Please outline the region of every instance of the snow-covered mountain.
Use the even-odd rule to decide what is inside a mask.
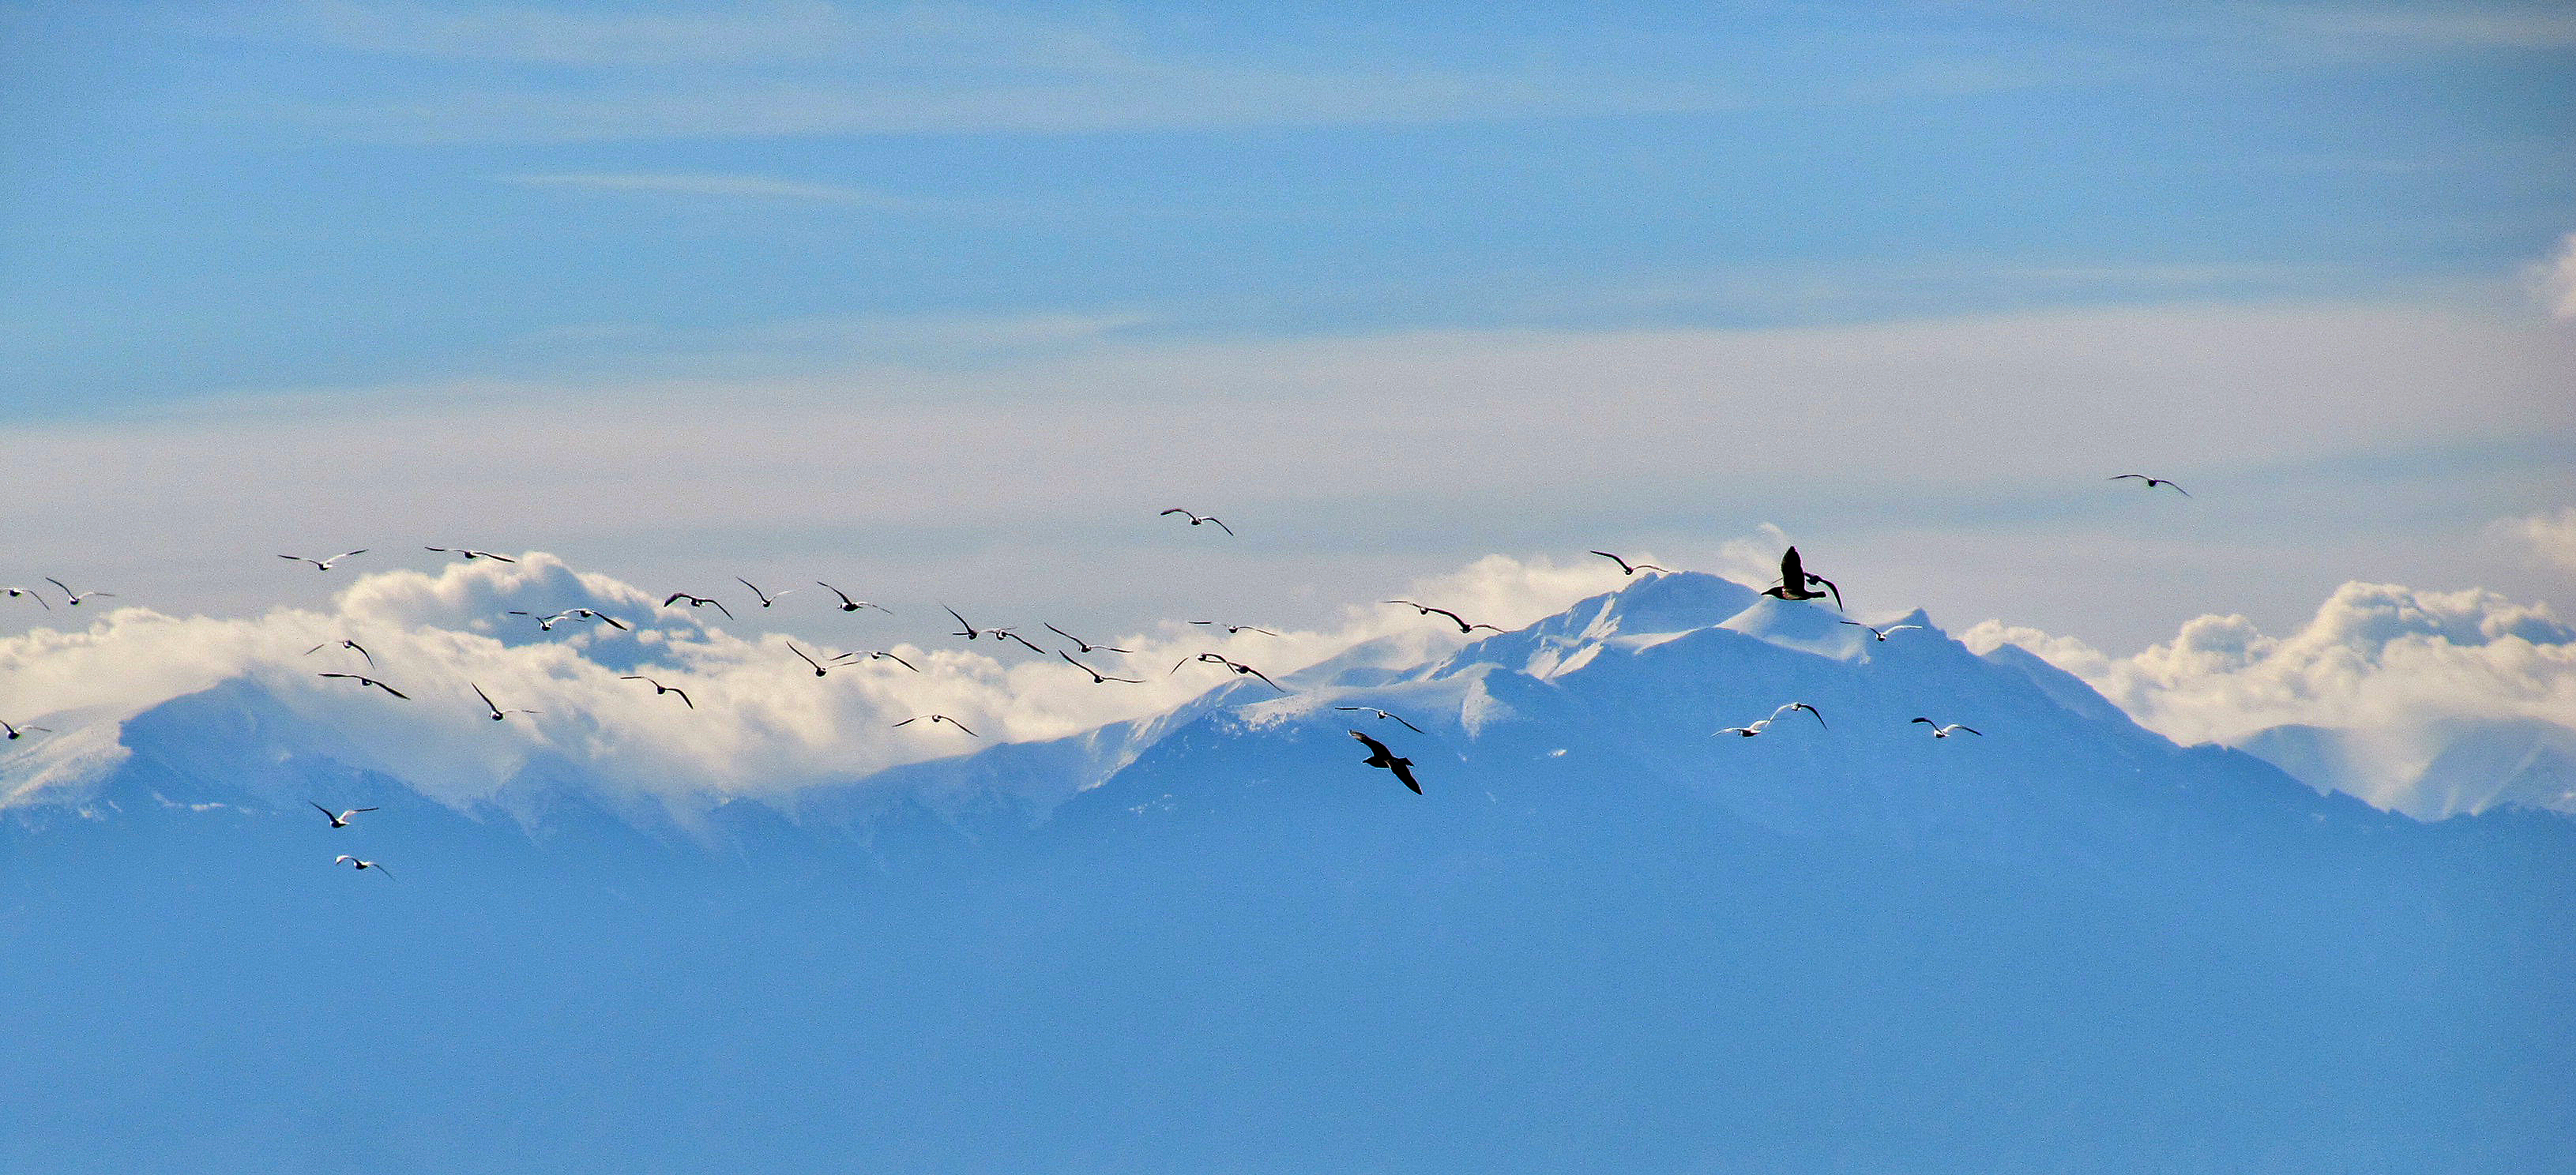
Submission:
[[[2311,788],[2247,753],[2168,743],[2056,668],[2012,646],[1974,656],[1917,613],[1884,642],[1819,608],[1685,573],[1653,577],[1417,666],[1362,647],[1269,686],[1242,677],[1167,714],[852,778],[779,799],[690,806],[603,788],[571,757],[527,760],[493,800],[437,804],[250,679],[228,681],[121,722],[116,755],[72,745],[46,771],[107,765],[6,814],[0,845],[0,1002],[24,1028],[0,1039],[0,1167],[120,1170],[175,1153],[213,1170],[919,1169],[924,1170],[2539,1170],[2576,1152],[2576,1125],[2556,1111],[2576,1059],[2576,824],[2515,809],[2427,825]],[[1414,760],[1424,795],[1363,764],[1356,727]],[[386,861],[390,879],[329,868],[339,851]],[[383,809],[330,830],[307,803]],[[1754,738],[1715,734],[1804,701]],[[1917,715],[1982,731],[1936,740]]]

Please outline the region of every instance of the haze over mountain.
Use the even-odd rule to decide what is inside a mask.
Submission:
[[[1979,657],[1931,625],[1879,642],[1815,605],[1767,600],[1716,576],[1646,577],[1511,632],[1419,655],[1386,636],[1282,676],[1289,696],[1240,677],[1166,711],[778,791],[676,804],[564,753],[509,758],[502,786],[466,794],[404,778],[363,728],[402,703],[318,710],[301,679],[229,676],[117,723],[123,752],[12,807],[0,843],[0,1001],[25,1028],[0,1040],[0,1161],[47,1170],[112,1170],[172,1154],[204,1170],[866,1168],[938,1170],[2105,1170],[2537,1170],[2576,1145],[2556,1092],[2575,1061],[2576,824],[2515,806],[2428,824],[2313,788],[2242,752],[2173,745],[2042,659],[2009,644]],[[1424,796],[1361,764],[1354,726],[1415,760]],[[1793,700],[1814,704],[1753,738],[1712,735]],[[683,656],[706,636],[642,630],[636,655]],[[1907,720],[1923,713],[1985,732],[1937,740]],[[381,808],[333,830],[305,803]],[[328,868],[343,851],[385,863],[390,879]],[[1331,705],[1382,706],[1423,734]],[[474,716],[453,738],[518,732]]]

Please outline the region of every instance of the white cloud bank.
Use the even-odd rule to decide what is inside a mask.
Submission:
[[[2338,731],[2347,749],[2337,786],[2376,805],[2428,818],[2506,800],[2576,812],[2576,798],[2557,790],[2461,797],[2425,772],[2465,729],[2481,724],[2537,721],[2568,729],[2576,745],[2576,631],[2541,605],[2523,605],[2482,589],[2440,592],[2353,581],[2336,590],[2303,628],[2283,638],[2266,635],[2243,615],[2206,615],[2185,623],[2174,640],[2127,658],[2111,657],[2077,639],[1988,620],[1960,636],[1980,653],[2006,642],[2021,646],[2082,678],[2149,728],[2183,743],[2243,744],[2276,727],[2303,725]]]
[[[360,577],[324,610],[277,609],[253,619],[180,618],[133,606],[105,614],[84,630],[41,629],[0,642],[0,717],[54,730],[0,750],[0,807],[91,780],[123,759],[118,724],[162,702],[239,678],[264,689],[351,766],[388,773],[453,806],[494,799],[531,763],[570,761],[609,799],[651,799],[683,811],[733,796],[767,798],[1007,741],[1046,740],[1164,711],[1234,679],[1215,666],[1173,664],[1210,649],[1278,678],[1378,637],[1390,664],[1414,664],[1460,642],[1456,632],[1403,609],[1354,604],[1328,630],[1229,635],[1174,621],[1145,633],[1080,635],[1134,651],[1082,658],[1103,673],[1144,679],[1142,684],[1095,684],[1080,669],[1013,644],[972,649],[945,635],[948,617],[835,615],[852,635],[839,643],[796,642],[818,660],[851,650],[889,649],[920,671],[885,660],[859,660],[819,678],[778,633],[738,634],[710,610],[657,609],[658,595],[534,552],[514,564],[456,563],[433,574],[399,570]],[[1607,564],[1559,566],[1495,556],[1403,591],[1509,628],[1524,625],[1616,584]],[[631,623],[632,633],[570,620],[547,632],[509,610],[548,611],[589,606]],[[367,673],[408,694],[404,701],[348,681],[316,677],[321,670]],[[983,737],[971,738],[943,725],[892,723],[932,712],[952,715]],[[502,706],[540,711],[494,723],[473,690],[478,686]],[[622,675],[643,673],[688,693],[695,708]],[[1033,621],[1017,629],[1051,649],[1062,643]],[[355,639],[373,658],[339,647]]]

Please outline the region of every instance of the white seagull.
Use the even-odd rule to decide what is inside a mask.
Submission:
[[[1133,651],[1109,646],[1094,646],[1052,624],[1046,624],[1045,627],[1063,637],[1074,641],[1078,645],[1076,652],[1087,654],[1097,651],[1105,651],[1125,654]]]
[[[382,682],[362,675],[337,672],[323,672],[316,675],[325,678],[339,678],[357,681],[363,686],[370,686],[381,690],[399,699],[408,700],[408,696]]]
[[[24,734],[38,732],[51,733],[50,728],[32,725],[24,727],[18,727],[11,725],[4,720],[0,720],[0,730],[6,730],[6,740],[14,741],[22,738]]]
[[[373,807],[354,808],[335,813],[327,807],[308,801],[313,806],[323,813],[330,822],[330,827],[335,829],[348,826],[350,817],[358,813],[380,810]]]
[[[371,668],[374,663],[370,652],[353,640],[342,639],[335,642],[327,641],[307,649],[304,655],[308,656],[323,649],[336,646],[359,652]]]
[[[1161,511],[1159,516],[1178,514],[1185,516],[1190,525],[1214,524],[1231,536],[1235,533],[1226,524],[1214,516],[1202,516],[1184,508],[1175,507]]]
[[[827,675],[827,671],[823,664],[817,662],[790,641],[785,643],[790,650],[813,669],[815,677],[823,677]]]
[[[1955,723],[1946,725],[1940,724],[1927,717],[1916,717],[1911,720],[1910,724],[1924,724],[1931,727],[1934,738],[1946,738],[1957,732],[1961,732],[1982,737],[1981,732],[1969,727]]]
[[[390,878],[390,873],[377,862],[360,859],[352,855],[342,854],[335,858],[334,864],[351,864],[357,871],[375,870]]]
[[[319,560],[308,557],[289,555],[278,556],[286,560],[304,562],[312,565],[319,571],[329,571],[338,561],[364,552],[368,549],[357,549]]]
[[[1058,650],[1058,656],[1063,660],[1090,675],[1094,684],[1101,684],[1112,681],[1128,683],[1142,684],[1142,679],[1131,679],[1104,675],[1076,660],[1068,653]]]
[[[953,718],[943,714],[929,714],[905,719],[891,725],[898,728],[915,722],[924,721],[934,724],[945,722],[973,737],[981,737]]]
[[[484,557],[502,563],[516,563],[516,559],[491,552],[472,549],[456,548],[455,549],[428,546],[423,549],[434,552],[459,554],[465,562]]]
[[[764,592],[747,580],[737,577],[737,581],[742,583],[753,591],[760,604],[764,609],[772,606],[776,600],[799,589],[787,589],[773,595]]]
[[[1841,624],[1861,627],[1870,632],[1877,641],[1886,642],[1889,633],[1913,629],[1924,629],[1923,625],[1906,624],[1894,625],[1882,630],[1856,621],[1842,620]]]
[[[875,650],[846,652],[837,655],[830,661],[835,664],[846,661],[887,659],[894,662],[916,673],[921,672],[918,668],[899,656],[888,651]]]
[[[836,595],[840,599],[839,610],[846,612],[852,612],[867,608],[874,608],[891,616],[890,610],[869,601],[854,600],[840,589],[822,581],[816,581],[817,585],[825,587]]]
[[[68,605],[77,606],[85,599],[96,597],[114,597],[114,593],[102,591],[94,591],[87,593],[75,593],[59,579],[44,577],[66,593]]]
[[[647,676],[628,675],[621,677],[621,680],[636,680],[645,681],[654,687],[657,696],[664,694],[677,694],[689,708],[694,709],[694,703],[686,692],[676,687],[668,687]]]
[[[469,683],[470,686],[486,706],[490,718],[495,721],[502,721],[508,714],[515,713],[536,715],[540,712],[529,709],[504,709],[497,707],[487,695],[476,685]]]
[[[25,596],[33,599],[47,610],[51,611],[51,605],[39,594],[30,589],[12,586],[4,588],[7,598],[13,598]]]

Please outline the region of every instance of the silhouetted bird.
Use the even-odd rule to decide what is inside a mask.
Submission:
[[[1793,545],[1785,551],[1782,561],[1782,583],[1760,594],[1786,600],[1811,600],[1825,598],[1825,594],[1811,590],[1813,586],[1821,584],[1831,592],[1836,607],[1839,611],[1842,606],[1838,587],[1822,577],[1805,571],[1797,549]]]
[[[647,676],[627,675],[621,677],[621,680],[642,680],[653,686],[657,696],[664,694],[677,694],[689,708],[694,709],[694,704],[689,695],[680,688],[666,686]]]
[[[1076,651],[1085,654],[1097,651],[1107,651],[1125,654],[1133,651],[1109,646],[1094,646],[1051,624],[1045,624],[1048,629],[1067,639],[1074,640],[1078,646]]]
[[[1647,563],[1630,564],[1620,556],[1605,551],[1591,550],[1591,554],[1610,559],[1619,565],[1624,575],[1632,576],[1641,570],[1649,570],[1664,573],[1671,573],[1670,569]]]
[[[337,678],[353,680],[365,687],[375,687],[399,699],[408,700],[407,695],[382,682],[362,675],[336,672],[324,672],[316,675],[325,678]]]
[[[943,722],[955,727],[973,737],[981,737],[957,720],[944,714],[932,714],[912,717],[893,724],[897,728],[919,721],[926,721],[934,725]]]
[[[497,707],[488,696],[476,685],[469,683],[470,686],[486,706],[491,720],[502,721],[509,713],[518,713],[535,715],[540,712],[528,709],[511,709],[507,710]]]
[[[854,600],[843,591],[827,583],[816,581],[818,586],[823,586],[832,591],[840,600],[839,609],[845,612],[851,612],[866,608],[874,608],[891,616],[891,611],[871,602]]]
[[[729,619],[736,619],[726,606],[714,598],[697,596],[686,593],[674,592],[662,602],[662,607],[669,607],[676,603],[683,603],[692,608],[707,606],[714,606]]]
[[[308,656],[325,648],[336,646],[359,652],[369,665],[373,668],[373,660],[370,652],[353,640],[343,639],[335,642],[327,641],[308,649],[304,655]]]
[[[2143,474],[2128,473],[2111,477],[2107,480],[2137,479],[2144,483],[2144,488],[2151,490],[2159,486],[2170,487],[2187,497],[2191,496],[2186,489],[2169,480],[2151,477]]]
[[[1120,677],[1106,676],[1074,659],[1070,654],[1059,651],[1058,656],[1062,659],[1089,674],[1096,685],[1112,681],[1142,684],[1141,679],[1129,679]]]
[[[1370,752],[1370,756],[1362,761],[1364,765],[1386,769],[1417,795],[1423,794],[1421,786],[1412,773],[1410,759],[1395,756],[1385,744],[1358,730],[1348,730],[1349,736],[1361,742]]]

